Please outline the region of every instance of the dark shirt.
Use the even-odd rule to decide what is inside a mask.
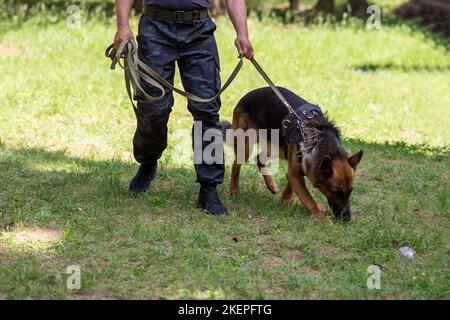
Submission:
[[[181,10],[187,11],[205,8],[208,8],[211,4],[212,0],[144,0],[145,4],[148,5],[157,6],[164,9],[171,10],[178,10],[183,11]]]

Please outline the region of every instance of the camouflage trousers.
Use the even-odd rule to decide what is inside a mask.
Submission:
[[[207,98],[215,95],[220,89],[220,65],[214,33],[217,25],[209,18],[199,21],[194,24],[181,24],[156,19],[142,15],[139,24],[139,32],[137,38],[139,48],[138,53],[139,58],[171,83],[174,81],[175,65],[178,65],[183,86],[186,91],[198,96]],[[167,90],[163,100],[152,102],[138,98],[137,109],[137,128],[133,139],[134,157],[140,164],[156,162],[167,147],[168,121],[174,102],[173,91]],[[187,106],[195,121],[201,121],[203,132],[211,128],[220,130],[219,112],[221,104],[220,98],[208,103],[200,103],[189,100]],[[213,185],[222,183],[224,174],[224,164],[207,164],[202,162],[194,165],[197,175],[197,183]],[[160,92],[152,86],[144,86],[145,91],[152,95],[158,96]],[[203,150],[210,142],[202,142]]]

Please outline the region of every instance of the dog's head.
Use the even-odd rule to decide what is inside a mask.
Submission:
[[[313,186],[319,189],[327,198],[330,207],[336,217],[348,221],[351,219],[350,197],[353,190],[353,180],[355,176],[356,169],[361,160],[363,155],[363,150],[351,156],[342,148],[340,130],[335,126],[334,122],[329,119],[327,115],[322,113],[319,107],[307,104],[302,107],[297,114],[289,114],[283,122],[283,133],[287,142],[296,144],[300,148],[302,167],[303,173],[307,175]]]
[[[355,175],[356,169],[361,160],[363,155],[363,151],[361,151],[349,157],[342,155],[333,157],[325,156],[321,159],[318,162],[314,169],[307,173],[314,186],[320,190],[326,197],[330,207],[335,216],[348,222],[351,218],[350,196],[353,190],[353,182]]]

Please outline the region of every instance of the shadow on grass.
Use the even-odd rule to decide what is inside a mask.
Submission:
[[[266,190],[256,169],[243,168],[241,195],[236,198],[224,197],[231,211],[231,217],[221,220],[214,218],[206,219],[201,211],[194,209],[197,192],[193,168],[173,168],[162,162],[151,193],[137,197],[127,191],[128,182],[137,168],[135,164],[115,159],[99,161],[69,156],[63,151],[54,152],[35,148],[11,148],[0,145],[0,232],[3,219],[8,216],[20,226],[31,227],[38,226],[62,231],[62,245],[53,249],[29,252],[7,247],[3,252],[0,242],[0,260],[7,267],[0,274],[9,281],[5,286],[7,297],[68,297],[77,295],[66,290],[64,269],[71,264],[82,263],[84,269],[82,297],[88,297],[98,291],[103,294],[101,283],[115,277],[123,280],[122,271],[131,277],[148,280],[147,269],[140,267],[144,264],[168,267],[170,271],[192,272],[207,259],[215,266],[238,268],[241,260],[228,259],[224,262],[222,257],[210,253],[218,247],[233,252],[239,249],[232,239],[236,234],[244,235],[259,223],[257,235],[262,243],[279,244],[273,238],[288,225],[277,223],[284,219],[291,226],[300,226],[287,231],[284,237],[292,232],[315,232],[320,226],[303,227],[307,214],[297,202],[288,206],[282,204]],[[381,198],[370,192],[385,189],[386,201],[395,200],[397,189],[405,193],[401,201],[416,202],[436,192],[435,186],[444,184],[446,180],[442,176],[450,161],[448,149],[402,144],[379,144],[350,139],[344,142],[352,151],[363,149],[365,153],[359,177],[358,196],[365,207],[374,206]],[[362,232],[351,246],[364,250],[366,242],[375,247],[372,254],[379,256],[378,250],[390,250],[402,243],[424,251],[423,237],[414,231],[415,224],[401,227],[402,232],[390,234],[391,224],[386,225],[378,232],[379,222],[375,219],[353,226],[349,232]],[[189,260],[180,271],[179,262],[165,259],[166,246],[177,249],[176,254]],[[125,289],[117,289],[111,294],[126,298],[135,283],[122,281]],[[432,178],[434,184],[410,192],[404,183],[417,184]],[[443,194],[442,204],[433,203],[435,210],[446,213],[448,204]],[[401,176],[391,167],[404,167],[405,176]],[[197,246],[196,250],[183,254],[193,243]],[[241,254],[253,252],[252,243]],[[277,176],[281,187],[284,172],[280,172]],[[41,286],[29,286],[30,279]],[[221,192],[226,193],[227,178]],[[374,230],[363,232],[369,224]],[[341,229],[334,229],[333,233],[341,235]],[[246,219],[248,214],[261,219]],[[211,238],[215,241],[213,247],[209,249]],[[217,275],[211,272],[210,277],[216,279]],[[213,235],[219,234],[220,239],[215,239]]]
[[[413,65],[409,66],[405,65],[400,65],[393,63],[376,64],[372,63],[368,63],[364,64],[357,65],[353,67],[356,71],[357,70],[365,72],[388,71],[412,72],[446,72],[450,71],[450,66],[441,66]]]
[[[2,153],[0,160],[0,199],[5,209],[0,211],[4,219],[5,211],[16,212],[14,219],[22,219],[29,220],[27,216],[27,208],[31,211],[40,206],[45,209],[37,215],[51,219],[59,216],[63,221],[66,213],[75,211],[80,207],[93,205],[113,211],[118,208],[135,207],[137,203],[146,203],[143,207],[159,214],[168,211],[188,211],[194,208],[198,190],[195,180],[195,173],[192,167],[170,167],[163,162],[159,165],[158,175],[152,186],[151,191],[141,197],[149,197],[151,201],[140,201],[141,196],[136,196],[128,192],[128,184],[138,165],[115,159],[99,161],[68,156],[64,151],[51,152],[43,149],[29,148],[14,149],[0,146]],[[367,174],[379,164],[380,168],[392,166],[402,166],[414,168],[417,163],[426,163],[432,171],[434,163],[449,161],[449,148],[432,148],[427,146],[409,145],[403,143],[387,144],[370,143],[349,138],[344,144],[353,151],[361,149],[365,151],[362,167]],[[241,182],[241,195],[236,198],[225,197],[227,202],[234,209],[255,203],[267,205],[267,210],[277,210],[281,204],[265,188],[261,178],[256,169],[250,170],[244,166]],[[284,171],[280,170],[277,176],[280,188],[285,187]],[[229,170],[226,171],[226,180],[220,191],[226,194]],[[52,202],[60,202],[56,208],[52,206]],[[369,183],[377,183],[375,179]]]

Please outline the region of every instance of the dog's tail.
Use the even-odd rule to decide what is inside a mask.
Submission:
[[[232,126],[230,122],[226,121],[222,121],[221,124],[221,130],[223,135],[223,139],[225,143],[226,141],[226,130],[231,128],[231,126]]]

